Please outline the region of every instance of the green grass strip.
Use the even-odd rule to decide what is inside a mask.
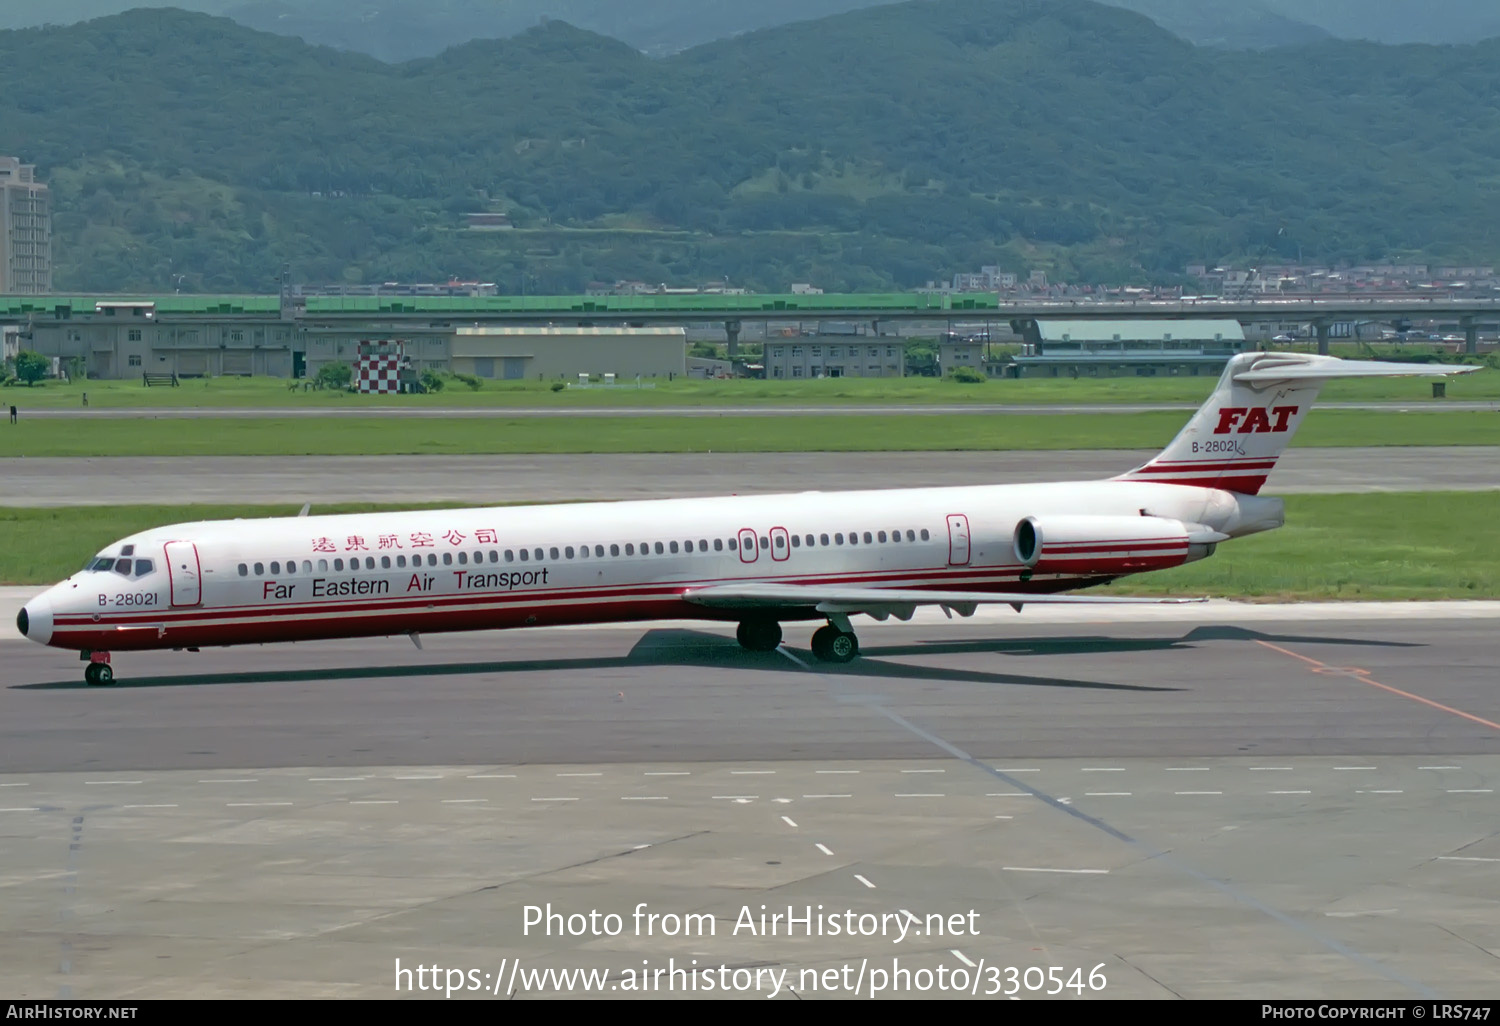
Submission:
[[[1063,415],[950,414],[916,418],[856,415],[791,415],[779,417],[594,417],[574,419],[381,419],[377,418],[133,420],[27,420],[0,428],[0,455],[30,457],[364,455],[888,451],[963,451],[1163,448],[1187,420],[1181,412]],[[1500,414],[1485,411],[1411,412],[1313,410],[1296,438],[1299,446],[1500,445]]]

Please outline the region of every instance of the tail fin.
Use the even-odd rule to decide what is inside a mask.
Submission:
[[[1156,458],[1114,480],[1177,484],[1220,489],[1248,495],[1257,494],[1326,381],[1351,377],[1444,376],[1472,372],[1480,367],[1357,361],[1294,353],[1245,353],[1231,357],[1212,395],[1170,444]]]

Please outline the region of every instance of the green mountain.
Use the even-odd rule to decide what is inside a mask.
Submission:
[[[1271,11],[1323,29],[1339,38],[1367,40],[1391,44],[1422,43],[1436,44],[1469,42],[1500,36],[1500,5],[1493,0],[1259,0],[1260,4]]]
[[[1329,38],[1332,32],[1298,19],[1294,12],[1281,13],[1267,5],[1266,0],[1101,0],[1106,3],[1128,9],[1144,15],[1175,34],[1197,45],[1231,49],[1261,49],[1314,42]]]
[[[367,53],[393,63],[437,54],[448,47],[483,38],[507,38],[552,18],[625,41],[646,53],[662,55],[754,30],[881,4],[891,0],[662,0],[395,0],[374,4],[366,0],[178,0],[172,6],[231,17],[252,28],[299,37],[311,43]],[[1500,9],[1493,0],[1100,0],[1144,14],[1181,37],[1199,45],[1238,49],[1257,49],[1301,44],[1332,36],[1392,43],[1464,43],[1500,35]],[[52,24],[66,25],[140,6],[170,6],[151,0],[49,0],[45,3],[0,4],[0,29]]]
[[[824,17],[890,0],[701,0],[500,0],[387,0],[377,8],[351,4],[348,0],[252,0],[227,9],[227,15],[252,28],[298,36],[310,42],[368,53],[393,63],[436,54],[445,48],[478,39],[511,37],[548,20],[559,20],[620,40],[654,56],[672,53],[698,44],[772,26]]]
[[[980,264],[1044,268],[1066,279],[1123,280],[1178,271],[1187,261],[1280,256],[1361,260],[1400,256],[1494,262],[1500,242],[1486,213],[1500,202],[1500,43],[1393,51],[1372,44],[1331,42],[1254,54],[1198,50],[1133,13],[1074,0],[921,0],[751,34],[654,60],[617,41],[553,21],[511,40],[476,42],[400,67],[182,11],[141,10],[76,26],[0,33],[0,133],[7,150],[37,163],[55,190],[57,289],[162,289],[181,274],[194,290],[268,290],[285,262],[297,281],[415,280],[455,275],[550,291],[576,290],[592,279],[730,280],[766,291],[809,280],[832,289],[908,288]],[[507,211],[516,231],[466,231],[466,211]]]

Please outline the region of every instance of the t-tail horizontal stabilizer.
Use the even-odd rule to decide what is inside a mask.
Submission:
[[[1348,360],[1309,354],[1254,352],[1231,357],[1212,395],[1158,457],[1114,480],[1214,488],[1249,495],[1257,495],[1325,383],[1336,379],[1415,376],[1444,377],[1473,372],[1480,367]]]

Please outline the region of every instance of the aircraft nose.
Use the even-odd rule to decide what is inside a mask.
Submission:
[[[53,618],[50,602],[44,597],[39,597],[24,605],[17,616],[17,629],[23,637],[41,644],[46,644],[52,638]]]

